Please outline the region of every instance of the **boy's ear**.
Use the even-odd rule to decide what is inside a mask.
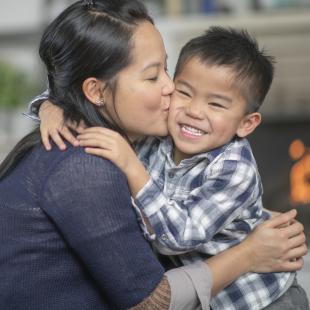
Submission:
[[[254,131],[256,128],[261,122],[261,114],[257,112],[253,112],[255,113],[248,114],[244,117],[239,126],[237,132],[237,136],[241,138],[245,137]]]
[[[92,103],[97,106],[102,106],[103,96],[103,92],[105,88],[105,83],[93,77],[92,77],[85,79],[82,85],[82,89],[87,99]]]

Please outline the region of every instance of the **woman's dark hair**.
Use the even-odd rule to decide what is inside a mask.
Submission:
[[[105,119],[99,111],[97,107],[90,103],[84,95],[82,88],[83,81],[90,77],[94,77],[105,81],[114,95],[117,74],[131,63],[131,57],[132,37],[137,26],[144,21],[153,22],[144,5],[138,0],[94,0],[92,1],[80,1],[76,2],[63,11],[45,30],[40,43],[39,54],[47,70],[49,85],[49,100],[64,110],[64,119],[78,122],[82,120],[89,126],[105,126],[124,134],[120,128],[112,122]],[[37,128],[17,144],[0,166],[0,180],[24,156],[27,151],[40,142],[40,135]]]

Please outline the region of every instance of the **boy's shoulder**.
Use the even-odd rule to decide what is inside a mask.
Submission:
[[[153,137],[146,137],[138,141],[134,144],[134,149],[135,147],[136,152],[140,153],[145,152],[150,149],[154,147],[158,147],[164,139],[165,138]]]
[[[142,160],[148,160],[152,157],[157,157],[160,152],[169,153],[171,150],[173,145],[170,137],[148,137],[144,139],[135,144],[135,149],[141,161]]]
[[[209,159],[210,162],[214,162],[214,163],[220,160],[223,161],[223,160],[232,161],[250,161],[250,162],[254,161],[254,158],[250,144],[248,140],[244,138],[240,139],[241,138],[235,138],[228,143],[214,150],[210,151],[208,155]]]

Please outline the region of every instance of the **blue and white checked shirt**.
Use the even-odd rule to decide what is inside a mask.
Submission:
[[[156,237],[155,245],[162,254],[171,255],[177,255],[183,264],[188,264],[192,262],[210,257],[238,243],[246,237],[252,229],[268,217],[267,213],[263,211],[261,198],[263,192],[260,178],[250,146],[246,139],[236,139],[226,145],[212,151],[183,160],[177,167],[172,158],[172,145],[171,138],[161,140],[157,139],[149,139],[138,145],[137,149],[140,158],[148,169],[151,175],[151,179],[139,193],[134,201],[135,206],[145,214],[154,230]],[[256,310],[264,308],[283,294],[293,280],[294,273],[271,273],[265,274],[249,273],[242,276],[212,299],[211,305],[213,309],[221,309]]]

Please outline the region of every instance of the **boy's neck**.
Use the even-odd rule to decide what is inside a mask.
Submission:
[[[174,162],[177,166],[181,163],[182,160],[190,158],[195,156],[198,154],[186,154],[182,152],[174,145],[172,151],[172,158]]]
[[[190,156],[185,156],[185,154],[180,152],[179,151],[174,145],[172,152],[172,156],[173,160],[176,165],[179,165],[181,161],[189,157]]]
[[[207,150],[204,152],[199,153],[195,154],[188,154],[184,153],[181,151],[173,144],[172,153],[172,158],[175,164],[178,165],[179,165],[182,160],[190,158],[195,156],[199,154],[211,152],[211,151],[215,150],[215,149]],[[223,147],[223,146],[228,144],[232,141],[236,139],[243,139],[241,138],[240,138],[236,135],[228,142],[216,148],[217,149]]]

